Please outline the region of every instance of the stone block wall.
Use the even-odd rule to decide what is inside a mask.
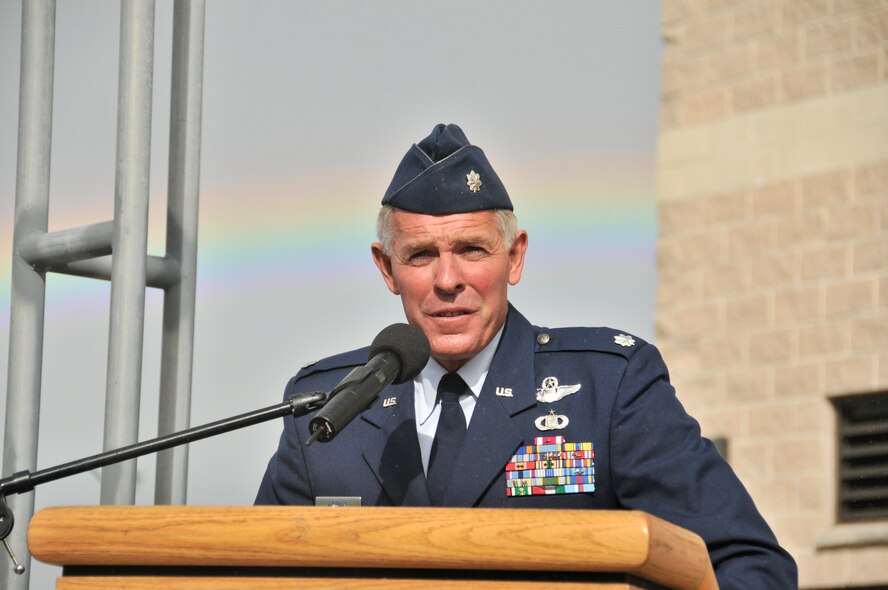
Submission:
[[[699,420],[706,436],[727,438],[729,460],[781,540],[799,562],[802,588],[832,588],[888,584],[888,521],[838,525],[836,518],[836,418],[831,397],[888,390],[888,0],[784,0],[737,2],[722,0],[663,0],[663,30],[666,46],[663,65],[658,167],[660,238],[658,250],[657,339],[683,403]]]

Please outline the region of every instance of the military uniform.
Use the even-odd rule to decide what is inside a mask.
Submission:
[[[796,566],[779,545],[734,474],[709,441],[700,436],[698,424],[684,412],[668,380],[667,370],[656,348],[636,337],[605,328],[572,328],[548,329],[532,326],[518,311],[511,307],[504,332],[470,423],[445,500],[445,505],[514,508],[640,509],[698,533],[706,541],[721,588],[794,588]],[[256,499],[257,504],[313,505],[316,496],[360,496],[364,506],[430,506],[418,445],[413,404],[414,383],[410,382],[390,388],[330,443],[305,446],[310,416],[286,420],[278,451],[271,460]],[[570,443],[590,443],[594,453],[594,491],[508,496],[506,467],[522,447],[532,446],[535,438],[558,435]],[[366,362],[366,348],[328,358],[303,369],[289,382],[285,394],[330,389],[353,368]],[[543,432],[537,425],[550,412],[568,419],[566,426]],[[551,379],[564,391],[580,387],[553,402],[538,399],[559,397]]]
[[[455,463],[446,485],[435,505],[519,508],[630,509],[645,511],[700,534],[707,544],[721,588],[797,588],[795,562],[779,545],[740,482],[677,400],[657,348],[633,336],[605,328],[535,328],[510,305],[503,332],[466,431],[450,411],[447,427],[438,422],[434,437],[445,439],[459,429],[462,442],[447,452],[448,464],[456,452]],[[312,504],[318,496],[360,496],[364,506],[431,506],[417,432],[413,382],[388,387],[376,401],[330,442],[306,447],[311,416],[286,420],[279,448],[270,461],[256,500],[258,504]],[[429,136],[407,150],[382,201],[383,207],[431,216],[514,209],[507,193],[483,152],[454,125],[437,125]],[[285,394],[331,390],[352,369],[367,362],[367,348],[328,358],[302,370],[289,382]],[[459,253],[446,252],[448,280],[434,286],[445,311],[451,302],[458,314],[461,289],[470,289],[468,310],[481,300],[488,311],[507,307],[505,299],[489,299],[490,286],[479,280],[477,267],[466,284],[461,284]],[[391,254],[377,243],[373,257],[392,291],[400,294],[412,324],[428,322],[417,301],[427,295],[411,281],[409,297],[396,283]],[[517,246],[509,245],[510,284],[518,281],[527,236]],[[558,534],[556,526],[540,535]],[[429,328],[434,336],[438,328],[432,321]]]

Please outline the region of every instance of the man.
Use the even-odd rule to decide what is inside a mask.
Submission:
[[[432,359],[415,381],[391,387],[331,442],[306,447],[309,417],[286,421],[279,449],[270,462],[256,500],[257,504],[312,504],[318,496],[360,496],[364,505],[534,507],[644,510],[697,533],[706,541],[721,588],[796,588],[796,565],[778,543],[737,478],[678,402],[658,350],[636,337],[606,328],[541,328],[532,325],[507,302],[507,288],[520,280],[529,236],[517,227],[508,194],[486,158],[455,125],[437,125],[431,135],[409,149],[383,199],[372,256],[389,290],[401,298],[407,320],[428,336]],[[331,389],[352,369],[367,362],[366,348],[325,359],[301,370],[289,383],[286,394]]]

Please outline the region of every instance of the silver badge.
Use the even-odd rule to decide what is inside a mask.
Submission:
[[[550,410],[548,414],[537,418],[534,423],[537,428],[542,431],[557,430],[563,429],[569,424],[569,418],[564,415],[556,415],[554,410]]]
[[[479,192],[482,185],[482,183],[480,179],[480,175],[473,170],[472,170],[466,175],[467,181],[467,185],[471,192],[475,193]]]
[[[386,408],[391,407],[397,405],[397,398],[395,397],[390,397],[383,400],[383,407]]]
[[[632,347],[635,343],[634,339],[630,335],[620,334],[614,337],[615,344],[625,347]]]
[[[572,394],[581,389],[581,384],[571,385],[559,386],[557,377],[547,377],[542,381],[541,388],[536,390],[536,397],[539,402],[550,403],[557,401],[568,395]]]

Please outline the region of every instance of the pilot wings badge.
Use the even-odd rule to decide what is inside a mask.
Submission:
[[[557,377],[547,377],[542,380],[541,388],[536,389],[536,397],[539,402],[550,403],[558,401],[568,395],[575,393],[581,388],[581,384],[559,386]]]

